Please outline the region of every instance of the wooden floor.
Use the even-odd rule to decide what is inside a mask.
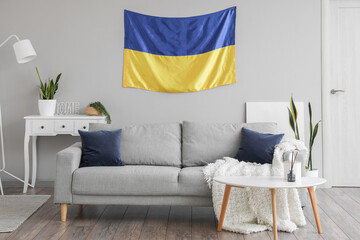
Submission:
[[[80,214],[77,206],[69,206],[68,213],[68,221],[64,223],[60,221],[60,205],[53,205],[53,198],[51,198],[15,231],[11,233],[0,233],[0,240],[7,239],[42,239],[46,240],[55,239],[161,239],[209,239],[232,240],[236,239],[245,240],[255,239],[260,240],[273,239],[273,232],[264,232],[245,235],[232,233],[224,231],[219,234],[216,230],[216,221],[212,207],[150,206],[85,206]],[[335,188],[331,189],[317,189],[316,194],[323,231],[322,235],[318,235],[311,206],[305,207],[304,210],[308,224],[292,233],[279,232],[279,239],[290,240],[296,239],[300,240],[323,239],[329,240],[360,239],[360,188]],[[53,188],[30,189],[28,194],[53,194]],[[20,188],[8,188],[4,190],[6,194],[22,194]]]

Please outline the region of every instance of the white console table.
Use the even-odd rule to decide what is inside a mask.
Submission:
[[[38,136],[55,136],[61,134],[65,134],[75,136],[79,136],[78,130],[88,130],[89,126],[89,123],[106,123],[105,116],[98,116],[76,115],[62,115],[49,117],[45,116],[34,115],[24,117],[25,121],[24,153],[24,167],[25,171],[24,178],[24,184],[23,193],[27,193],[28,186],[33,187],[35,186],[37,171],[37,157],[36,144]],[[32,139],[32,180],[30,185],[29,181],[29,146],[30,136]]]

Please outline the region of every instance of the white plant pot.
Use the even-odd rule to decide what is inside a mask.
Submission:
[[[305,170],[304,173],[304,177],[318,177],[319,175],[319,170],[315,169],[311,170],[313,171]]]
[[[41,116],[54,116],[56,108],[56,99],[46,100],[40,99],[39,101],[38,99],[38,104],[39,112]]]
[[[312,178],[317,177],[319,176],[319,170],[317,169],[312,169],[314,170],[309,171],[311,170],[305,170],[304,173],[304,177],[314,177]],[[316,186],[314,186],[314,191],[316,191]]]

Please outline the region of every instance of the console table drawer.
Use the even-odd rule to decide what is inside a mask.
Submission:
[[[58,132],[72,132],[74,129],[74,121],[72,120],[55,120],[55,131]]]
[[[54,132],[54,121],[44,120],[33,120],[32,123],[32,133],[35,134],[49,134]]]
[[[80,120],[76,120],[78,121],[75,121],[75,133],[78,134],[78,130],[88,131],[89,127],[89,121]]]

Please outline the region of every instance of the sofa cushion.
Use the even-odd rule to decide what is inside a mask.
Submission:
[[[204,166],[198,166],[196,167],[190,167],[182,168],[179,175],[179,182],[178,191],[179,195],[188,196],[194,196],[211,197],[211,192],[208,185],[205,180],[203,172]]]
[[[79,130],[79,133],[81,137],[82,145],[82,154],[81,158],[80,167],[103,166],[122,166],[124,165],[121,159],[120,147],[120,143],[121,129],[117,130],[111,131],[106,131],[102,130],[100,131],[90,132]]]
[[[181,169],[176,167],[162,166],[146,166],[140,165],[134,166],[126,165],[128,166],[116,167],[86,167],[77,169],[73,174],[72,193],[82,195],[176,195],[178,186],[178,176]]]
[[[271,164],[273,159],[273,155],[275,146],[280,142],[284,135],[285,134],[265,134],[250,130],[244,127],[243,126],[241,133],[241,145],[237,154],[236,157],[239,161],[244,161],[262,164],[268,163]]]
[[[122,161],[127,165],[147,165],[170,166],[181,167],[181,125],[178,123],[170,123],[168,124],[158,124],[138,125],[130,126],[122,128],[122,131],[120,143]],[[112,125],[104,124],[90,124],[90,131],[97,130],[108,130],[113,129]]]
[[[239,123],[204,123],[190,122],[184,121],[183,127],[182,163],[184,167],[200,166],[215,162],[218,159],[225,157],[235,157],[236,154],[240,146],[241,138],[241,129],[244,125],[248,129],[264,133],[277,133],[276,123],[247,123],[243,124]]]

